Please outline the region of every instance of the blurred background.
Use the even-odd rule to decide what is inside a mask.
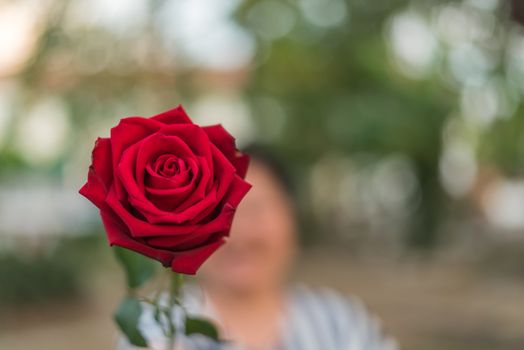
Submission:
[[[0,349],[112,349],[116,334],[110,315],[123,293],[124,279],[108,248],[95,207],[76,193],[85,180],[95,137],[106,136],[121,117],[132,115],[150,116],[182,103],[195,122],[202,124],[222,123],[242,146],[259,141],[276,151],[288,165],[299,192],[303,250],[293,278],[314,285],[326,285],[361,297],[405,349],[524,349],[524,26],[524,3],[517,0],[410,1],[396,0],[0,0]]]

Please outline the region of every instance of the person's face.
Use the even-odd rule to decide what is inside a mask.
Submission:
[[[279,287],[287,275],[295,250],[295,225],[293,211],[288,197],[268,168],[263,164],[252,161],[246,178],[253,186],[239,206],[235,216],[229,238],[224,246],[219,249],[204,265],[202,269],[202,277],[213,287],[225,288],[236,292],[251,292],[259,289]]]

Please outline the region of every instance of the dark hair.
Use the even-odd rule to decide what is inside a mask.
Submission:
[[[268,146],[260,144],[251,144],[246,147],[244,147],[242,151],[251,157],[252,161],[261,163],[264,166],[270,171],[281,187],[290,198],[294,205],[295,195],[295,190],[293,182],[288,169],[285,165],[284,161]]]

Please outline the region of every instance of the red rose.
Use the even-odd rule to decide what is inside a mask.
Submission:
[[[79,191],[99,208],[110,244],[127,248],[159,261],[165,266],[169,266],[176,272],[194,274],[199,267],[224,241],[229,232],[235,209],[251,186],[244,180],[249,160],[248,156],[242,154],[236,149],[234,138],[219,125],[200,127],[193,123],[181,106],[150,118],[136,117],[123,118],[112,130],[109,138],[98,138],[94,148],[87,182]]]

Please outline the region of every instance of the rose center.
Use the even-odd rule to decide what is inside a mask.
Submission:
[[[161,176],[166,177],[171,177],[175,176],[180,173],[185,171],[187,168],[186,163],[183,159],[171,154],[166,154],[161,156],[156,159],[153,165],[153,170]]]

